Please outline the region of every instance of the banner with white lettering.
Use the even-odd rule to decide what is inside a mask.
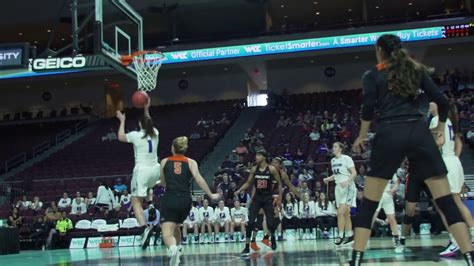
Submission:
[[[86,238],[72,238],[70,244],[70,249],[83,249],[85,245],[86,241]]]
[[[119,247],[130,247],[134,245],[135,236],[121,236],[119,240]]]
[[[99,246],[102,240],[102,237],[89,237],[87,243],[87,248],[99,248]]]

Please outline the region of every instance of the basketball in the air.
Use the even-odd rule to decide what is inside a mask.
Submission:
[[[149,99],[149,97],[147,93],[143,91],[136,91],[132,96],[132,102],[135,108],[144,108],[147,103],[148,103]]]

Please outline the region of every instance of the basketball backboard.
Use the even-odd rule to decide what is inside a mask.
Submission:
[[[96,45],[100,45],[96,49],[96,54],[101,54],[108,63],[117,70],[132,77],[136,78],[136,73],[133,66],[124,67],[120,59],[121,55],[131,54],[133,52],[143,50],[143,19],[140,14],[133,9],[125,0],[95,0],[95,27]]]

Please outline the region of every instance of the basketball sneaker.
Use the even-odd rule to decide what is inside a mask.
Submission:
[[[334,242],[334,244],[336,248],[341,247],[344,240],[343,238],[339,237],[338,236]]]
[[[146,249],[147,248],[149,244],[149,240],[148,238],[151,231],[151,228],[147,226],[146,227],[143,232],[141,236],[141,245],[142,249]]]
[[[276,250],[277,248],[276,238],[277,237],[273,236],[271,238],[271,248],[272,250]]]
[[[246,257],[250,256],[250,250],[248,245],[246,245],[246,246],[242,252],[241,252],[240,256],[242,257]]]
[[[180,245],[179,244],[178,249],[177,264],[180,265],[178,264],[182,261],[180,261],[180,257],[182,256],[183,252],[183,247],[184,246]]]
[[[354,242],[354,236],[352,236],[345,238],[345,239],[342,244],[344,246],[348,246],[353,244]]]
[[[405,245],[399,244],[394,250],[395,253],[398,254],[403,254],[405,250]]]
[[[178,247],[174,245],[175,246],[171,246],[168,250],[168,255],[170,258],[170,266],[178,266],[179,264],[179,254]]]
[[[445,250],[440,253],[439,252],[439,256],[444,257],[455,257],[460,249],[457,245],[451,242]]]
[[[241,234],[240,237],[240,242],[244,242],[246,237],[244,236],[246,235]]]
[[[250,245],[251,249],[255,251],[259,251],[260,249],[257,244],[256,242],[251,242]]]
[[[261,242],[266,246],[270,248],[271,248],[271,244],[268,238],[264,238]]]

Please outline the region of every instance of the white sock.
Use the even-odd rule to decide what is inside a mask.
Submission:
[[[470,232],[471,240],[473,240],[474,238],[474,227],[470,227]]]
[[[177,251],[178,251],[178,247],[175,245],[173,245],[169,247],[168,250],[168,254],[170,257],[176,255]]]
[[[346,231],[345,233],[345,237],[349,237],[353,236],[353,232],[351,229],[350,231]]]

